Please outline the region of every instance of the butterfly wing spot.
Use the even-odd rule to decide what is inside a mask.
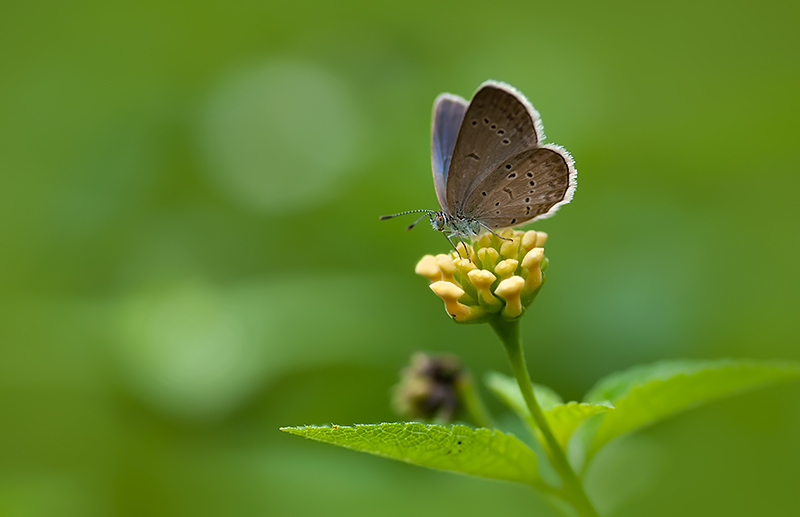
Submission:
[[[513,218],[510,222],[510,224],[514,225],[512,224],[516,223],[517,219],[515,218]]]
[[[527,173],[527,177],[531,178],[533,177],[533,173],[529,172]]]
[[[512,173],[507,176],[509,177],[507,178],[512,179],[516,177],[516,173]]]
[[[487,196],[487,194],[484,190],[484,192],[482,192],[482,196]]]
[[[458,136],[447,176],[447,202],[452,213],[459,213],[476,219],[492,228],[506,226],[511,218],[516,218],[516,223],[525,222],[523,201],[529,178],[523,175],[534,170],[547,156],[547,151],[538,145],[537,125],[538,119],[523,97],[510,88],[503,85],[489,83],[482,86],[468,103]],[[475,128],[482,123],[491,133],[472,131],[467,128]],[[511,202],[503,196],[501,190],[505,186],[509,187]],[[501,213],[496,219],[493,213],[499,209]],[[532,161],[529,153],[536,153],[536,158]],[[500,206],[493,205],[499,198]],[[503,181],[502,174],[507,176]]]
[[[535,186],[535,181],[531,180],[529,183],[530,186]]]
[[[526,199],[525,197],[525,202],[528,203],[529,203],[531,199],[532,198],[528,197]]]

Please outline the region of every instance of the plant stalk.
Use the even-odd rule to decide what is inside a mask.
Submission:
[[[488,428],[493,428],[494,424],[493,420],[478,392],[475,384],[470,373],[466,372],[463,377],[456,384],[456,388],[464,405],[464,408],[469,416],[479,427]]]
[[[514,375],[517,381],[531,416],[541,431],[547,443],[546,449],[554,468],[561,478],[564,485],[564,498],[573,505],[581,517],[599,517],[591,502],[584,491],[580,480],[573,470],[568,461],[565,452],[557,442],[535,397],[525,359],[519,331],[519,320],[509,322],[498,317],[489,322],[504,346]]]

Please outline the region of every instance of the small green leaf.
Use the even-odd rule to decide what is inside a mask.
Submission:
[[[488,387],[500,400],[524,419],[529,412],[516,380],[513,378],[497,372],[488,372],[485,377],[485,382]],[[564,404],[562,398],[552,389],[544,385],[532,384],[534,390],[534,394],[542,410],[546,411],[558,405]]]
[[[800,378],[800,364],[785,362],[760,362],[745,360],[729,360],[697,361],[683,360],[679,361],[666,361],[638,367],[612,375],[600,381],[586,396],[586,402],[610,401],[616,409],[604,415],[591,440],[586,457],[587,461],[602,446],[610,440],[624,433],[650,425],[680,412],[724,397],[777,383]]]
[[[610,409],[609,405],[572,402],[565,404],[555,391],[545,386],[533,384],[535,396],[556,439],[561,446],[565,447],[571,435],[578,425],[587,418]],[[515,379],[496,372],[489,372],[486,377],[486,383],[495,394],[526,423],[533,434],[544,445],[544,440],[528,409],[518,385]]]
[[[578,426],[586,419],[594,415],[599,414],[614,408],[610,406],[602,404],[595,404],[572,402],[566,403],[568,404],[556,406],[544,413],[556,440],[560,444],[562,448],[566,448],[567,443],[572,434]]]
[[[484,428],[475,430],[462,425],[446,426],[417,423],[385,423],[348,426],[315,427],[311,426],[280,428],[285,432],[347,448],[426,467],[501,480],[537,485],[541,483],[537,470],[536,457],[532,451],[515,437],[498,431]]]

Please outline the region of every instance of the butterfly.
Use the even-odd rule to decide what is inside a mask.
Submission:
[[[563,147],[543,143],[544,133],[539,114],[522,93],[506,83],[490,80],[481,84],[469,102],[459,96],[447,93],[441,94],[434,100],[432,122],[432,165],[434,188],[441,210],[414,210],[382,216],[381,220],[411,213],[424,213],[419,219],[407,227],[408,231],[426,216],[434,229],[443,232],[451,246],[461,255],[452,239],[456,238],[466,247],[463,241],[488,231],[501,238],[495,231],[553,215],[559,207],[572,199],[576,186],[577,173],[571,156]]]

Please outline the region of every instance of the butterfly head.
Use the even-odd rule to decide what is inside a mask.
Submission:
[[[449,228],[448,222],[448,216],[443,212],[430,212],[428,215],[433,229],[439,231],[443,231]]]

